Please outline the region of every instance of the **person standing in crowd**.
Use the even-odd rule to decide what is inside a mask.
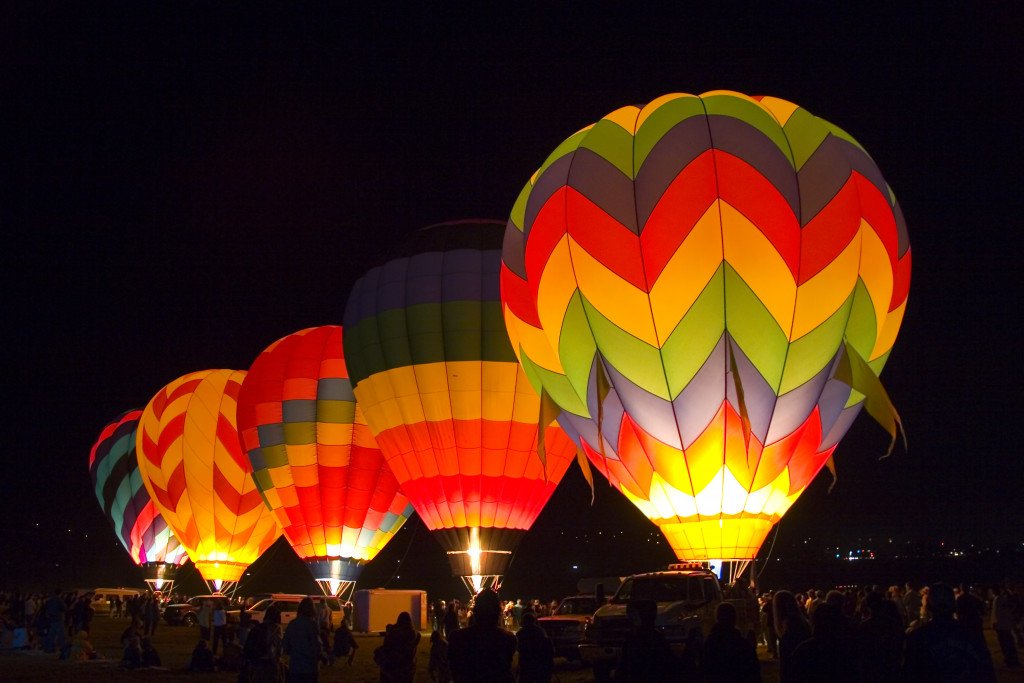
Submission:
[[[616,673],[616,680],[628,681],[632,683],[658,683],[676,680],[686,680],[688,676],[697,672],[681,671],[676,667],[672,651],[662,632],[656,628],[657,605],[656,601],[634,599],[628,603],[626,612],[632,627],[623,647],[621,661]]]
[[[983,648],[954,620],[955,600],[953,590],[947,584],[932,584],[922,601],[929,618],[906,636],[902,674],[905,681],[971,681],[979,683],[990,683],[996,680],[992,659],[987,648]]]
[[[516,633],[518,656],[518,680],[522,683],[549,683],[554,669],[554,647],[546,632],[538,624],[536,616],[531,613],[523,616],[522,621],[522,626]]]
[[[811,637],[811,630],[810,625],[804,616],[791,591],[781,590],[775,592],[772,599],[774,627],[778,638],[778,649],[780,680],[784,683],[790,680],[789,670],[793,653],[798,645]]]
[[[160,614],[159,602],[156,596],[150,595],[147,598],[143,606],[142,612],[144,628],[144,635],[150,637],[154,637],[158,625]]]
[[[374,651],[374,659],[380,670],[380,683],[412,683],[416,667],[416,653],[421,636],[419,632],[413,628],[411,615],[404,611],[399,614],[395,624],[389,624],[386,628],[383,644]]]
[[[66,633],[64,626],[64,615],[66,607],[59,588],[57,588],[44,604],[42,610],[42,616],[47,629],[44,644],[44,651],[48,653],[55,653],[65,645]]]
[[[702,671],[704,680],[708,683],[761,683],[761,674],[755,646],[741,634],[737,626],[737,611],[731,603],[723,602],[716,607],[716,623],[705,641],[702,660]]]
[[[431,635],[430,642],[431,643],[429,657],[428,672],[432,683],[451,683],[451,676],[449,664],[448,649],[448,644],[440,630],[434,630]]]
[[[219,645],[223,638],[227,620],[226,608],[223,600],[217,600],[213,605],[210,617],[210,624],[212,631],[212,640],[211,651],[214,657],[216,658]]]
[[[318,671],[321,653],[320,626],[312,599],[305,597],[299,604],[296,617],[285,630],[282,642],[283,652],[289,656],[288,681],[298,683],[315,683],[318,679]]]
[[[281,617],[279,609],[272,605],[266,611],[262,621],[252,627],[246,639],[243,649],[243,674],[250,683],[277,683],[280,679],[280,659],[282,634],[280,628]]]
[[[213,608],[212,600],[205,598],[200,608],[196,613],[197,623],[200,630],[199,639],[208,642],[211,636],[211,631]]]
[[[993,599],[992,608],[992,626],[996,633],[1005,665],[1011,668],[1020,667],[1018,652],[1013,632],[1018,616],[1019,604],[1019,597],[1012,592],[1008,586],[1002,585]]]
[[[500,627],[501,611],[500,600],[495,590],[483,589],[475,598],[473,623],[463,629],[455,630],[448,635],[448,656],[452,679],[456,683],[475,683],[479,681],[488,681],[492,683],[513,683],[512,662],[517,646],[516,637]]]
[[[459,629],[458,600],[452,600],[447,605],[443,620],[443,628],[445,637],[450,641],[452,634]]]

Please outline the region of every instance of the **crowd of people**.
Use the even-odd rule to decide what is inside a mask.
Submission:
[[[755,598],[744,586],[727,591],[728,600],[718,605],[714,622],[693,660],[680,662],[656,625],[657,603],[635,599],[626,609],[632,626],[616,670],[615,680],[649,681],[690,679],[713,682],[762,680],[757,648],[776,661],[781,682],[802,681],[995,680],[995,669],[983,628],[993,628],[1002,662],[1008,669],[1019,666],[1018,648],[1024,646],[1024,603],[1019,586],[1007,584],[987,591],[939,583],[921,587],[910,582],[900,587],[766,592]],[[198,613],[198,638],[189,663],[190,671],[238,671],[240,681],[316,681],[321,669],[345,661],[352,665],[360,644],[351,631],[349,612],[336,621],[325,601],[301,600],[296,618],[283,626],[280,611],[272,604],[258,623],[243,609],[238,623],[228,624],[225,601],[205,600]],[[502,601],[495,591],[484,590],[469,601],[434,601],[429,607],[429,674],[436,683],[475,681],[550,682],[555,670],[555,649],[537,619],[554,612],[558,602]],[[102,658],[89,638],[95,610],[91,594],[54,591],[51,595],[0,593],[0,649],[40,650],[63,659],[90,660]],[[121,666],[132,669],[163,667],[154,642],[160,615],[160,597],[144,593],[109,609],[109,617],[128,621],[121,637]],[[408,612],[401,612],[385,631],[382,644],[372,652],[382,683],[412,682],[422,635]],[[749,600],[753,624],[736,612]]]
[[[909,582],[903,586],[893,585],[886,589],[876,586],[857,589],[811,590],[797,594],[784,589],[759,596],[760,629],[757,638],[772,659],[778,660],[781,681],[891,681],[995,680],[993,657],[983,632],[987,621],[995,632],[1003,664],[1009,668],[1020,667],[1018,648],[1024,646],[1024,605],[1018,585],[1006,584],[987,590],[960,585],[954,587],[940,582],[924,587]]]

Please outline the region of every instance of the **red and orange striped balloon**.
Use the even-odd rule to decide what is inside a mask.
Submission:
[[[411,515],[412,509],[388,466],[355,400],[343,352],[341,326],[325,326],[300,330],[275,342],[256,358],[243,382],[238,402],[238,427],[243,446],[252,464],[257,488],[283,528],[285,537],[321,585],[333,593],[356,581],[364,564],[372,560]]]

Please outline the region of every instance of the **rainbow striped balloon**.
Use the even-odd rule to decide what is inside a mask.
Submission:
[[[184,564],[188,560],[188,556],[156,509],[143,484],[136,453],[136,433],[142,410],[132,410],[124,413],[105,427],[90,451],[89,470],[94,490],[101,507],[112,524],[117,537],[137,565],[153,563],[176,565]]]
[[[345,352],[357,399],[390,466],[417,513],[447,550],[455,576],[501,576],[520,537],[530,528],[574,458],[577,447],[550,418],[546,423],[547,466],[536,456],[541,401],[518,365],[502,323],[498,287],[503,226],[500,222],[466,221],[436,225],[416,232],[385,265],[370,270],[354,285],[345,313],[344,338]]]
[[[672,93],[642,107],[622,107],[561,143],[524,187],[508,222],[503,253],[502,297],[509,338],[534,387],[560,406],[562,424],[579,435],[591,461],[663,531],[680,559],[751,559],[768,532],[824,465],[863,404],[894,433],[898,419],[876,377],[888,358],[904,314],[910,277],[910,247],[901,210],[873,160],[848,133],[782,99],[716,91],[697,96]]]
[[[168,384],[151,399],[140,419],[137,443],[140,470],[146,487],[157,508],[186,550],[202,577],[219,589],[224,582],[237,582],[246,568],[282,534],[273,514],[266,508],[252,478],[252,467],[241,447],[236,427],[236,404],[245,371],[209,370],[188,374]]]

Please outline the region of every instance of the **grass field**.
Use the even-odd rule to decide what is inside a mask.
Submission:
[[[118,640],[128,621],[101,617],[94,619],[91,637],[93,644],[106,659],[88,662],[57,661],[55,656],[38,653],[0,653],[0,681],[65,681],[69,683],[89,683],[95,681],[187,681],[232,682],[237,680],[237,674],[230,672],[203,674],[186,671],[198,634],[197,628],[160,626],[153,641],[165,666],[163,670],[125,671],[118,666],[121,654]],[[356,635],[359,646],[353,667],[341,662],[321,670],[320,681],[347,681],[369,683],[379,680],[378,670],[373,662],[372,652],[381,642],[381,636]],[[569,683],[593,680],[590,669],[558,658],[555,683]],[[993,632],[987,631],[990,647],[995,657],[1000,682],[1024,682],[1024,673],[1021,669],[1009,670],[1002,666]],[[419,649],[416,682],[430,682],[427,671],[429,648],[429,635],[425,633]],[[778,681],[777,667],[774,662],[762,658],[762,675],[765,683]]]

